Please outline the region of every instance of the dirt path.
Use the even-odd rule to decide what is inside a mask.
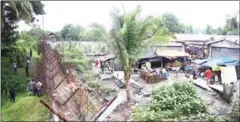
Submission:
[[[214,116],[218,118],[222,118],[226,117],[228,110],[230,106],[230,104],[223,100],[219,94],[214,91],[210,92],[202,89],[196,86],[197,87],[195,87],[198,94],[205,103],[207,105],[208,109],[209,110],[207,110],[209,114]]]

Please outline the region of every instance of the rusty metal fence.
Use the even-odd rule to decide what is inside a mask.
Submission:
[[[40,78],[43,83],[43,90],[52,98],[51,101],[50,106],[46,103],[43,104],[53,113],[58,116],[60,120],[67,121],[91,121],[96,115],[100,110],[100,107],[97,107],[92,103],[87,91],[85,90],[83,86],[72,73],[67,71],[69,70],[70,71],[70,69],[63,69],[61,67],[62,62],[61,61],[60,54],[55,50],[48,44],[43,41],[39,43],[39,44],[41,59],[38,69],[40,72]],[[63,70],[66,70],[68,73],[66,75]]]

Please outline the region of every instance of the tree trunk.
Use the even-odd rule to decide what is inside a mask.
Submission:
[[[125,72],[125,76],[126,86],[126,90],[127,100],[130,101],[133,99],[131,89],[130,82],[130,78],[131,74],[130,70],[126,71]]]

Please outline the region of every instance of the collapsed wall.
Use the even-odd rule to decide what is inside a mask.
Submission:
[[[50,111],[56,114],[52,114],[59,117],[54,117],[56,122],[59,118],[66,121],[91,121],[96,115],[100,110],[100,107],[95,106],[91,101],[91,100],[88,93],[85,89],[81,82],[73,75],[70,68],[66,69],[61,68],[62,63],[61,61],[60,54],[55,50],[48,44],[45,42],[40,42],[39,46],[41,54],[41,60],[39,69],[40,71],[40,77],[43,82],[44,91],[51,96]]]

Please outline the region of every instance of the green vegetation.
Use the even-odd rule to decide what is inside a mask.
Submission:
[[[71,47],[70,48],[70,44],[68,48],[63,47],[67,45],[62,46],[64,45],[60,46],[60,47],[59,51],[63,51],[61,52],[63,59],[64,62],[69,62],[71,65],[75,67],[77,71],[81,72],[81,73],[86,70],[90,68],[87,67],[89,67],[88,62],[89,64],[90,59],[85,56],[83,56],[83,49],[80,47],[76,47],[75,45]]]
[[[2,121],[45,121],[49,119],[49,117],[48,110],[40,103],[40,99],[48,99],[47,96],[42,96],[41,98],[34,96],[29,96],[28,93],[24,92],[22,93],[17,95],[15,103],[11,103],[11,102],[5,100],[3,104],[1,110],[2,108]]]
[[[240,121],[240,102],[238,101],[237,101],[233,104],[232,108],[231,113],[232,111],[231,118],[231,119],[236,121]]]
[[[36,65],[39,61],[39,57],[36,52],[37,48],[37,40],[32,36],[26,33],[25,33],[21,35],[20,35],[18,40],[12,43],[11,46],[4,46],[4,49],[1,50],[3,55],[2,54],[1,61],[1,93],[2,97],[1,101],[2,113],[2,121],[44,121],[49,119],[48,110],[47,108],[43,106],[40,102],[40,99],[47,99],[46,95],[40,98],[32,96],[29,96],[28,92],[26,90],[29,80],[37,76],[36,67],[35,68]],[[30,76],[31,77],[26,77],[25,75],[26,57],[26,53],[30,51],[28,50],[32,47],[32,54],[30,66],[29,70]],[[9,98],[9,94],[8,92],[10,87],[12,87],[16,88],[16,99],[14,103],[11,103]],[[9,55],[13,56],[12,57],[13,62],[17,62],[18,64],[18,70],[17,74],[14,74],[11,65],[9,61]]]
[[[202,100],[198,97],[194,87],[190,83],[186,82],[177,82],[170,86],[164,86],[154,89],[152,95],[153,101],[149,104],[151,105],[142,106],[138,106],[133,109],[133,117],[135,121],[149,121],[168,120],[195,120],[204,119],[204,117],[208,117],[205,114],[206,110],[206,106],[203,104]]]
[[[36,19],[35,20],[35,15],[40,15],[44,13],[43,7],[45,6],[40,2],[42,1],[1,1],[1,42],[2,42],[1,45],[6,45],[10,46],[13,42],[17,41],[18,35],[18,31],[16,31],[18,25],[17,23],[22,20],[26,23],[28,24],[33,23]]]

